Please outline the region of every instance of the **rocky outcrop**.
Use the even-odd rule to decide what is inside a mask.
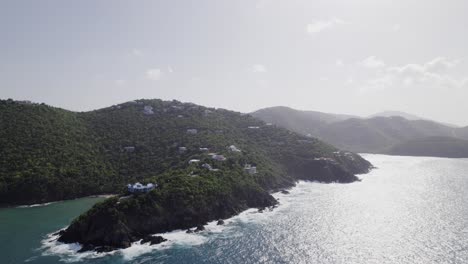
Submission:
[[[111,198],[102,203],[96,205],[89,211],[75,220],[60,236],[59,241],[67,243],[80,242],[83,246],[83,250],[107,250],[111,248],[125,248],[130,246],[132,242],[142,239],[153,242],[147,239],[149,235],[180,229],[185,230],[189,233],[203,231],[205,223],[219,219],[225,219],[233,216],[249,208],[258,208],[259,212],[265,209],[274,207],[278,202],[268,191],[274,188],[262,187],[252,181],[253,177],[249,177],[244,181],[234,182],[230,184],[224,182],[218,187],[211,187],[214,181],[206,179],[206,184],[194,186],[183,177],[172,176],[164,181],[168,183],[149,193],[119,200],[118,197]],[[299,180],[316,181],[327,183],[333,182],[342,183],[348,183],[360,180],[353,174],[368,172],[373,166],[356,154],[347,154],[328,157],[314,158],[283,157],[281,161],[288,176],[295,181]],[[295,182],[286,181],[275,186],[275,190],[283,190],[292,186]],[[219,220],[218,224],[224,223]]]
[[[150,245],[153,245],[162,243],[168,240],[166,239],[161,236],[146,236],[146,237],[142,239],[141,244],[150,243]]]

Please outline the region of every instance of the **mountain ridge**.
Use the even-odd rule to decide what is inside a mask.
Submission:
[[[318,122],[315,116],[311,116],[300,110],[289,109],[288,115],[277,115],[277,111],[272,111],[267,108],[252,113],[252,115],[258,118],[302,134],[316,137],[340,148],[355,152],[361,152],[388,154],[392,146],[409,140],[434,136],[450,137],[468,140],[468,127],[453,127],[429,120],[409,120],[403,117],[397,116],[382,117],[378,116],[370,118],[349,118],[328,123]],[[299,123],[294,116],[300,115],[302,118]]]

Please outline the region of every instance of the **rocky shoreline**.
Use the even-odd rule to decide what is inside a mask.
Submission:
[[[222,224],[223,220],[234,216],[250,208],[257,208],[261,212],[267,208],[273,208],[279,203],[270,193],[261,188],[253,186],[238,186],[234,184],[231,190],[227,193],[209,192],[198,196],[192,193],[164,193],[163,188],[146,194],[133,197],[129,199],[119,199],[119,197],[113,197],[95,206],[89,211],[73,221],[67,229],[60,232],[58,241],[65,243],[80,243],[82,247],[81,251],[89,251],[106,252],[118,249],[130,247],[132,243],[140,240],[144,243],[157,244],[165,241],[163,237],[154,237],[153,234],[159,234],[176,230],[187,230],[187,232],[200,232],[208,222],[217,221]],[[373,167],[364,159],[346,167],[330,160],[317,160],[299,165],[295,165],[289,172],[296,180],[315,181],[326,183],[350,183],[360,180],[353,174],[366,173]],[[271,191],[287,193],[285,189],[293,187],[295,183],[285,182]],[[315,173],[306,173],[311,171]]]

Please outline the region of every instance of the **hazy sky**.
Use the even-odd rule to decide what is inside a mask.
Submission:
[[[269,106],[284,105],[296,108],[328,112],[366,115],[385,110],[399,110],[439,120],[468,126],[468,1],[462,0],[340,0],[307,1],[303,0],[185,1],[124,1],[108,0],[52,1],[0,0],[0,98],[27,99],[73,110],[89,110],[139,98],[173,99],[246,112]]]

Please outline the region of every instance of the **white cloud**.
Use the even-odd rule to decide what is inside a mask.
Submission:
[[[401,25],[399,24],[394,24],[391,28],[391,30],[395,32],[400,31],[401,27]]]
[[[339,60],[336,60],[335,65],[338,67],[343,67],[345,65],[343,61],[341,59],[337,59]]]
[[[266,67],[262,64],[256,64],[254,65],[253,65],[251,70],[253,71],[251,72],[258,73],[263,73],[267,72],[267,71]]]
[[[371,56],[363,60],[360,64],[361,65],[368,68],[377,68],[384,67],[385,65],[385,63],[381,60],[380,60],[374,56]]]
[[[115,85],[120,86],[122,86],[126,84],[126,81],[124,80],[118,79],[120,80],[116,80],[114,81]]]
[[[450,60],[444,57],[438,57],[424,64],[424,68],[429,71],[439,72],[443,72],[452,68],[456,66],[459,62],[459,60]]]
[[[265,8],[270,1],[268,0],[258,0],[255,5],[255,6],[257,9],[261,9]]]
[[[385,63],[378,61],[378,63],[371,58],[369,65],[374,67],[367,67],[372,69],[382,68],[376,78],[366,81],[361,91],[378,90],[383,90],[389,87],[416,87],[424,89],[437,88],[437,89],[446,88],[460,88],[467,84],[467,79],[461,80],[456,78],[448,71],[458,64],[459,60],[450,60],[444,57],[438,57],[425,63],[419,64],[414,63],[398,66],[393,66],[385,67]]]
[[[168,66],[168,71],[169,73],[173,73],[174,71],[172,67],[170,66]]]
[[[141,50],[137,49],[132,49],[131,54],[136,57],[140,57],[144,54],[143,53]]]
[[[152,69],[148,69],[146,72],[146,76],[148,79],[156,81],[161,79],[162,73],[163,72],[159,69],[156,68]]]
[[[334,19],[326,20],[322,20],[316,21],[312,23],[307,24],[306,29],[307,33],[312,34],[320,33],[321,32],[327,29],[329,29],[338,25],[347,23],[342,20],[337,18],[332,18]]]

